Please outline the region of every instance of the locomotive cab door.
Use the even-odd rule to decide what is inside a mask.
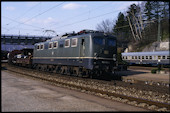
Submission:
[[[85,39],[83,38],[81,39],[80,50],[80,57],[84,57],[85,55]]]

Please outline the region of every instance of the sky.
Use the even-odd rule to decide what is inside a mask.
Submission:
[[[99,24],[104,20],[108,19],[112,21],[116,20],[119,12],[123,12],[127,11],[128,7],[133,3],[138,4],[141,2],[137,1],[58,1],[60,2],[54,1],[49,2],[45,1],[29,1],[31,2],[26,1],[20,2],[22,1],[2,1],[1,4],[1,34],[23,35],[49,36],[60,35],[61,35],[67,32],[74,32],[72,31],[78,32],[84,29],[96,30],[97,24]]]

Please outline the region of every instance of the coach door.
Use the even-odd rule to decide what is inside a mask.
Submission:
[[[83,38],[81,39],[80,50],[80,57],[84,57],[85,55],[85,39]]]

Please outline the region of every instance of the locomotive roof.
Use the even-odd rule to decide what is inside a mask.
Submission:
[[[121,53],[123,57],[124,56],[142,56],[155,55],[169,55],[170,52],[168,51],[156,51],[154,52],[131,52],[125,53]]]
[[[36,43],[35,45],[38,44],[51,42],[56,41],[68,39],[75,38],[77,38],[90,35],[96,35],[100,36],[105,34],[101,32],[97,32],[91,33],[92,32],[78,35],[69,36],[66,38],[64,38],[58,37],[52,40],[50,40],[43,42]],[[109,36],[113,36],[115,38],[113,35],[106,35]]]

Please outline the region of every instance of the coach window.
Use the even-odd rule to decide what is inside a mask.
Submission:
[[[149,56],[149,59],[152,59],[152,56]]]
[[[41,44],[40,47],[41,50],[45,49],[44,48],[44,44]]]
[[[58,48],[58,41],[55,41],[53,45],[53,47],[54,49]]]
[[[140,59],[140,56],[138,56],[138,59]]]
[[[131,60],[131,56],[128,56],[128,59]]]
[[[146,56],[146,59],[148,59],[148,56]]]
[[[158,59],[161,59],[161,56],[158,56]]]
[[[154,60],[156,60],[156,58],[158,57],[154,56]]]
[[[144,56],[142,56],[142,59],[144,59]]]
[[[132,59],[134,59],[134,56],[132,56]]]
[[[167,59],[170,59],[170,56],[167,56]]]
[[[49,45],[49,49],[52,49],[53,45],[53,42],[50,42]]]
[[[71,48],[72,47],[77,47],[77,38],[72,38]]]
[[[137,59],[137,56],[135,56],[135,59]]]
[[[162,59],[165,59],[165,56],[162,56]]]
[[[65,48],[68,48],[70,45],[70,39],[66,39],[65,42]]]
[[[125,58],[123,55],[122,59],[124,60]]]

